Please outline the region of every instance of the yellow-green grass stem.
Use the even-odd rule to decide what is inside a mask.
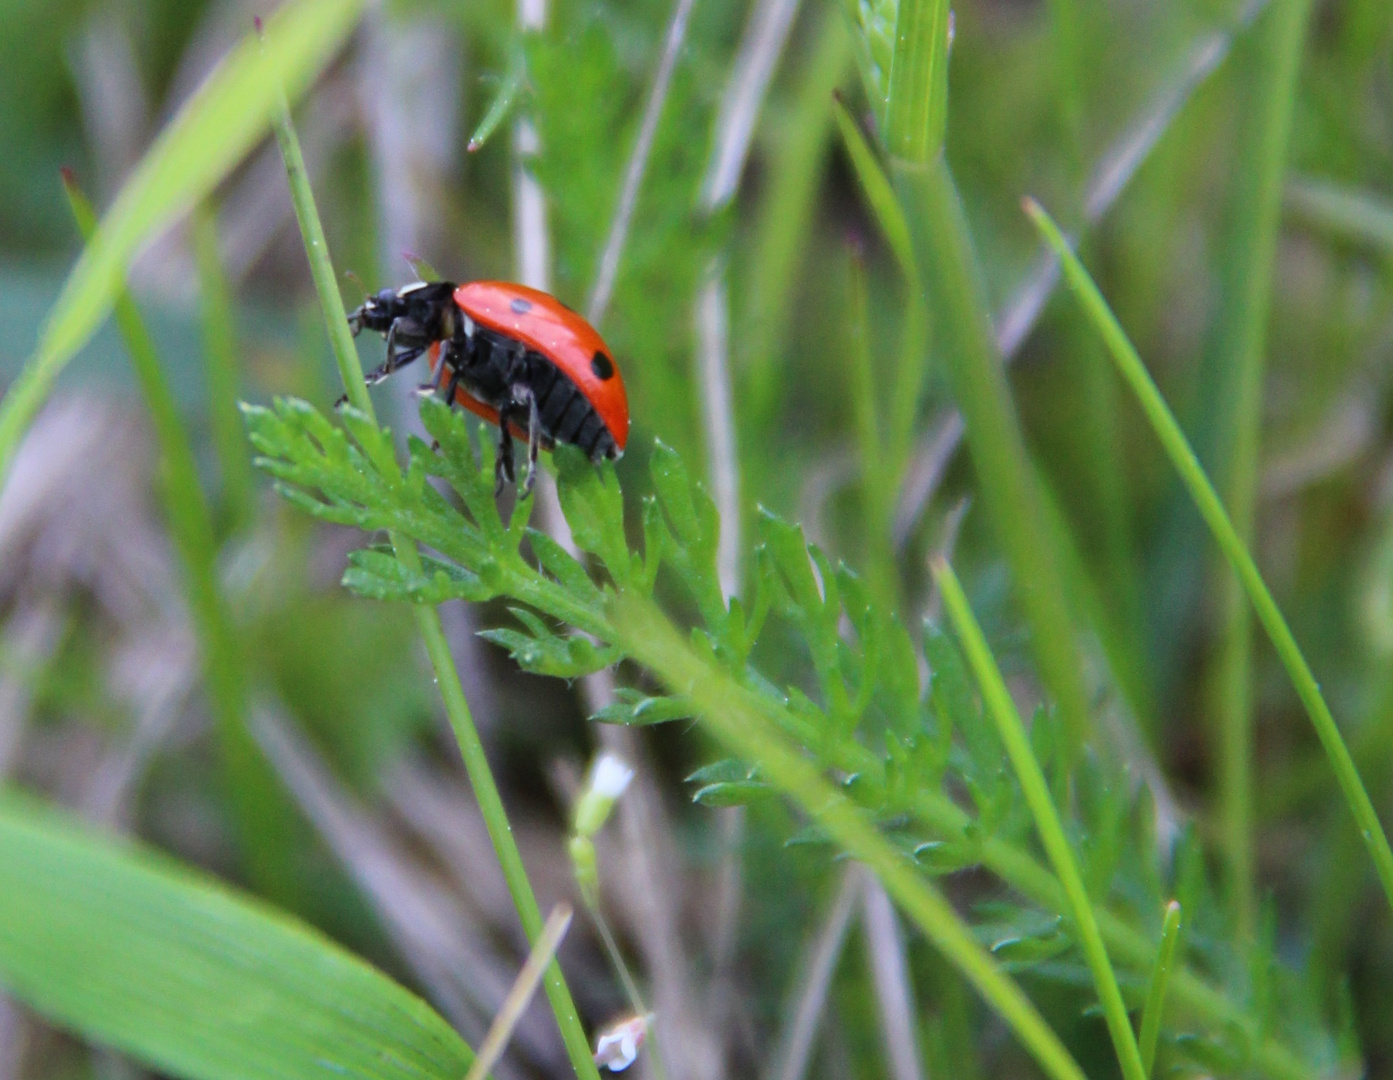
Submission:
[[[1072,921],[1092,977],[1125,1080],[1146,1080],[1146,1073],[1115,973],[1098,926],[1096,915],[1044,775],[1003,678],[954,571],[945,559],[935,558],[932,569],[945,606],[976,677],[987,711],[992,717],[1022,789],[1041,840],[1067,898]]]
[[[1353,760],[1316,681],[1286,621],[1193,450],[1136,351],[1102,295],[1052,219],[1034,200],[1026,199],[1026,212],[1061,259],[1067,279],[1133,392],[1228,562],[1239,578],[1309,716],[1372,859],[1389,904],[1393,907],[1393,851]]]
[[[1312,0],[1276,0],[1260,19],[1247,45],[1252,51],[1242,100],[1246,117],[1236,162],[1229,246],[1218,313],[1215,358],[1217,451],[1214,464],[1229,515],[1240,539],[1252,545],[1259,463],[1267,332],[1289,138],[1299,63]],[[1240,581],[1225,567],[1220,580],[1221,632],[1213,690],[1220,751],[1219,796],[1222,833],[1229,871],[1228,892],[1240,936],[1247,940],[1253,933],[1256,909],[1254,830],[1252,624]]]

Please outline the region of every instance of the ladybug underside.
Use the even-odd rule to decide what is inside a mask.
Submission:
[[[581,389],[549,358],[514,337],[478,324],[455,306],[453,283],[437,282],[384,291],[370,298],[348,318],[356,334],[365,328],[383,332],[389,346],[386,362],[366,377],[372,386],[428,351],[431,355],[431,381],[420,388],[467,408],[500,427],[496,472],[498,489],[515,479],[512,442],[514,434],[528,442],[530,463],[521,494],[528,494],[534,484],[537,450],[559,442],[577,446],[594,461],[619,457],[620,450],[611,431]]]

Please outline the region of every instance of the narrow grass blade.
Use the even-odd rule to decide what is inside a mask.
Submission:
[[[1066,754],[1070,762],[1077,760],[1090,727],[1090,716],[1059,559],[1045,528],[1027,448],[987,313],[985,291],[960,201],[945,161],[940,157],[924,166],[891,160],[891,174],[909,223],[916,256],[927,290],[935,298],[934,331],[943,344],[953,395],[964,419],[973,462],[984,500],[1011,569],[1015,588],[1031,632],[1031,644],[1044,682],[1059,706],[1066,734]]]
[[[1274,0],[1253,31],[1241,107],[1245,118],[1238,148],[1230,224],[1210,374],[1216,474],[1220,477],[1226,506],[1239,537],[1248,545],[1252,539],[1258,476],[1266,344],[1282,190],[1299,63],[1312,0]],[[1215,675],[1215,703],[1220,752],[1220,814],[1228,865],[1229,893],[1238,931],[1245,940],[1252,935],[1255,909],[1253,810],[1251,623],[1239,582],[1226,570],[1221,573],[1220,606],[1223,621]]]
[[[1174,959],[1180,934],[1182,913],[1180,902],[1172,900],[1166,908],[1161,940],[1149,983],[1147,996],[1141,1019],[1139,1047],[1145,1072],[1148,1077],[1152,1075],[1156,1051]]]
[[[480,150],[505,119],[517,100],[524,86],[525,68],[521,48],[516,48],[510,58],[509,66],[493,101],[468,141],[466,151],[471,154]]]
[[[250,521],[254,488],[250,454],[238,407],[240,381],[232,296],[218,250],[217,218],[211,205],[205,202],[194,215],[193,235],[199,282],[200,307],[211,429],[221,471],[222,489],[221,515],[230,531],[237,531]]]
[[[829,5],[818,28],[816,44],[802,66],[787,118],[780,126],[777,144],[770,157],[764,191],[756,211],[745,301],[740,322],[744,328],[737,341],[737,369],[744,369],[740,420],[750,432],[764,431],[780,404],[783,352],[788,340],[800,275],[806,272],[805,256],[814,239],[819,190],[829,156],[831,125],[828,101],[851,64],[852,46],[843,11]]]
[[[482,1080],[500,1057],[518,1022],[530,1003],[546,969],[553,960],[572,919],[572,910],[569,905],[562,904],[555,907],[548,918],[526,961],[477,1053],[474,1062],[466,1076],[466,1080]]]
[[[840,846],[874,873],[911,921],[956,966],[1006,1022],[1047,1075],[1058,1080],[1084,1080],[1081,1069],[1020,988],[976,941],[972,931],[938,890],[922,878],[846,797],[835,790],[816,767],[780,734],[746,690],[700,656],[652,604],[628,593],[616,597],[611,608],[615,623],[627,649],[674,691],[688,695],[710,732],[731,751],[759,766],[763,776],[801,807]]]
[[[529,940],[535,944],[544,930],[542,916],[466,698],[437,608],[417,603],[412,610],[433,669],[442,700],[521,923]],[[375,424],[375,415],[348,323],[295,129],[283,96],[275,121],[276,134],[284,159],[294,205],[336,361],[350,403]],[[588,1041],[559,964],[553,958],[544,977],[548,996],[576,1075],[583,1080],[599,1080]],[[417,546],[409,539],[393,532],[390,538],[399,561],[415,576],[423,573]]]
[[[1129,384],[1230,565],[1238,575],[1313,724],[1372,859],[1388,901],[1393,907],[1393,851],[1351,756],[1308,664],[1249,552],[1243,544],[1193,450],[1129,339],[1094,283],[1049,215],[1034,200],[1026,199],[1025,211],[1061,258],[1067,278],[1089,318],[1111,352],[1125,381]]]
[[[160,1073],[192,1080],[243,1080],[251,1076],[320,1080],[327,1074],[367,1080],[458,1080],[473,1056],[447,1023],[418,998],[306,925],[143,847],[99,837],[53,809],[11,792],[0,794],[0,983],[36,1010],[91,1039],[125,1050]]]
[[[1376,248],[1389,257],[1393,257],[1393,199],[1319,179],[1302,177],[1290,179],[1285,188],[1285,204],[1291,214],[1340,238]]]
[[[846,150],[863,193],[884,238],[907,281],[917,286],[920,275],[914,257],[908,222],[890,180],[861,128],[841,99],[834,101],[833,113]]]
[[[927,313],[922,303],[923,288],[906,217],[897,195],[875,152],[844,104],[839,99],[835,102],[834,113],[843,141],[868,203],[904,277],[908,299],[897,365],[890,380],[891,394],[885,410],[890,420],[885,456],[885,482],[898,484],[908,457],[928,353]]]
[[[299,863],[289,844],[293,812],[247,730],[247,671],[230,608],[217,575],[218,548],[210,509],[201,485],[193,443],[140,311],[123,286],[115,296],[116,319],[152,421],[161,458],[160,490],[172,539],[184,568],[186,597],[198,639],[207,690],[217,728],[226,795],[232,803],[243,854],[254,881],[271,896],[293,896]],[[97,225],[95,212],[70,173],[63,173],[63,184],[81,234],[89,241]]]
[[[873,360],[872,331],[869,318],[865,268],[861,252],[852,249],[848,261],[847,323],[851,339],[847,366],[851,384],[848,388],[856,425],[861,467],[861,486],[864,502],[867,567],[872,589],[888,610],[894,607],[897,593],[894,563],[891,559],[889,504],[893,496],[892,480],[886,474],[879,424],[879,410],[876,393],[876,372]]]
[[[1084,882],[1025,728],[955,573],[946,561],[938,557],[931,567],[946,608],[975,675],[988,711],[992,716],[1026,798],[1043,845],[1068,898],[1072,920],[1095,985],[1123,1075],[1129,1080],[1146,1080],[1146,1074],[1122,997]]]
[[[0,404],[0,483],[5,478],[20,438],[46,398],[57,375],[108,314],[132,257],[148,242],[212,190],[268,129],[283,86],[296,94],[304,89],[335,53],[357,23],[363,0],[289,0],[267,23],[264,51],[250,37],[235,49],[180,111],[133,172],[73,269],[42,330],[37,347]]]

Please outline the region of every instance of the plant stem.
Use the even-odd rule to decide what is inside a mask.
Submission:
[[[1149,985],[1141,1022],[1139,1045],[1143,1066],[1148,1077],[1152,1076],[1157,1045],[1171,973],[1181,927],[1181,904],[1173,899],[1166,907],[1162,935]]]
[[[956,966],[1006,1022],[1048,1075],[1058,1080],[1085,1080],[1081,1069],[1020,988],[977,942],[972,931],[942,895],[923,879],[847,798],[836,791],[809,761],[782,736],[744,690],[726,674],[699,657],[665,617],[648,601],[626,592],[613,601],[614,622],[627,649],[675,692],[687,695],[711,733],[737,755],[760,766],[761,774],[799,805],[845,850],[869,868],[928,939]]]
[[[467,701],[436,607],[413,604],[413,612],[453,731],[506,882],[528,940],[535,946],[544,931],[543,919]],[[353,407],[375,422],[375,415],[348,323],[297,137],[285,102],[274,123],[316,288],[345,390]],[[547,968],[544,985],[576,1075],[583,1080],[599,1080],[589,1043],[558,962],[553,958]],[[410,574],[422,574],[421,560],[414,542],[395,532],[390,537],[397,558]]]
[[[1311,0],[1276,0],[1259,22],[1251,41],[1254,50],[1242,112],[1244,117],[1233,200],[1230,256],[1219,313],[1215,371],[1219,392],[1213,394],[1217,451],[1214,458],[1235,530],[1245,544],[1252,544],[1262,414],[1266,335],[1290,124],[1299,63]],[[1252,935],[1256,908],[1253,852],[1252,625],[1239,580],[1229,571],[1222,572],[1220,581],[1222,626],[1215,686],[1216,721],[1220,734],[1220,797],[1222,832],[1229,865],[1230,900],[1238,932],[1244,940]]]
[[[1087,703],[1059,561],[1045,528],[1027,450],[991,327],[970,237],[946,162],[940,156],[923,164],[892,161],[892,174],[906,212],[921,271],[936,308],[935,333],[944,341],[953,393],[966,425],[967,437],[983,495],[1010,564],[1044,682],[1056,700],[1064,723],[1067,762],[1071,765],[1079,755],[1089,727]]]
[[[992,716],[1022,788],[1041,839],[1067,897],[1081,947],[1089,966],[1123,1074],[1127,1080],[1146,1080],[1146,1072],[1114,972],[1101,936],[1095,913],[1043,773],[1008,690],[954,571],[943,558],[935,558],[932,568],[945,605],[976,676],[984,700]]]
[[[872,329],[868,311],[864,261],[860,251],[853,249],[848,260],[848,325],[852,339],[848,366],[851,377],[850,395],[853,402],[861,465],[861,488],[864,508],[868,577],[874,594],[888,611],[895,606],[897,594],[889,518],[893,495],[892,479],[887,474],[885,455],[879,430]]]
[[[1389,903],[1393,907],[1393,852],[1360,776],[1310,668],[1248,550],[1240,538],[1194,452],[1137,353],[1096,286],[1049,215],[1034,200],[1026,200],[1025,210],[1061,258],[1069,283],[1109,349],[1125,379],[1136,394],[1143,409],[1224,554],[1241,581],[1313,724],[1373,861]]]

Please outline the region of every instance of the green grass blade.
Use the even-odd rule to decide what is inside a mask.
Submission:
[[[1393,258],[1393,201],[1376,194],[1313,178],[1294,178],[1287,183],[1285,191],[1285,206],[1294,216],[1340,238],[1378,249],[1387,257]]]
[[[126,1051],[161,1073],[191,1080],[243,1080],[254,1075],[289,1080],[320,1080],[327,1075],[376,1080],[459,1080],[472,1060],[471,1051],[428,1005],[365,963],[289,916],[204,877],[151,850],[99,836],[52,809],[10,792],[0,794],[0,983],[34,1009],[87,1037]]]
[[[1126,334],[1092,280],[1049,215],[1034,200],[1026,200],[1025,210],[1060,257],[1070,284],[1134,393],[1224,554],[1241,581],[1310,718],[1367,847],[1390,905],[1393,906],[1393,852],[1347,747],[1301,651],[1246,546],[1242,542],[1194,452]]]
[[[1173,900],[1166,907],[1161,940],[1150,979],[1140,1027],[1139,1047],[1145,1072],[1148,1077],[1152,1075],[1160,1029],[1170,982],[1170,977],[1180,933],[1182,912],[1180,902]]]
[[[435,680],[511,896],[528,939],[535,946],[544,931],[542,915],[469,707],[437,608],[417,603],[412,610],[435,675]],[[331,259],[291,116],[283,98],[275,118],[276,136],[282,151],[294,205],[333,351],[350,404],[375,423],[375,416],[350,328],[347,323]],[[589,1043],[559,963],[553,958],[547,967],[544,985],[575,1072],[583,1080],[599,1080]],[[394,533],[390,537],[397,558],[412,576],[423,574],[418,548],[410,539]]]
[[[760,201],[754,226],[748,290],[749,301],[741,318],[748,328],[743,341],[736,341],[746,368],[741,421],[753,432],[762,431],[778,409],[782,367],[800,276],[806,272],[805,255],[814,241],[818,196],[831,141],[828,102],[851,63],[852,45],[842,11],[829,6],[819,27],[816,46],[800,73],[787,121],[780,125],[779,139],[768,166],[767,190]]]
[[[247,729],[248,691],[247,664],[217,570],[218,548],[210,509],[201,486],[194,447],[151,336],[136,303],[123,286],[115,296],[115,318],[152,421],[160,454],[160,488],[169,530],[183,567],[188,603],[198,641],[206,687],[217,729],[225,793],[233,808],[243,856],[253,881],[272,898],[290,898],[296,893],[299,861],[291,846],[293,810]],[[89,240],[97,225],[94,210],[70,174],[64,173],[64,187],[81,234]]]
[[[919,271],[915,261],[908,222],[890,181],[869,141],[841,98],[834,102],[834,115],[849,158],[868,205],[890,249],[907,281],[918,291]]]
[[[212,435],[220,466],[222,486],[221,514],[228,529],[234,533],[250,522],[254,489],[251,459],[238,407],[240,378],[237,341],[230,288],[220,260],[215,212],[210,204],[204,202],[194,214],[193,237],[199,282],[199,305],[207,376],[208,406]]]
[[[1004,973],[947,900],[874,827],[856,807],[819,774],[817,767],[783,737],[741,686],[701,657],[650,602],[625,593],[612,603],[613,618],[627,649],[674,691],[688,696],[711,733],[732,752],[760,767],[761,775],[797,803],[841,847],[873,872],[906,914],[1008,1024],[1045,1073],[1056,1080],[1084,1080],[1081,1069],[1014,980]]]
[[[905,211],[926,288],[934,302],[935,336],[942,341],[954,397],[964,419],[968,442],[983,497],[1010,566],[1043,681],[1058,703],[1066,734],[1066,754],[1076,761],[1091,723],[1058,554],[1048,539],[1026,445],[987,313],[984,290],[962,208],[946,164],[941,158],[922,166],[891,160],[891,173]]]
[[[523,88],[526,73],[522,49],[518,47],[512,50],[509,61],[509,65],[493,101],[468,141],[466,151],[473,154],[482,148],[510,112]]]
[[[356,24],[363,0],[289,0],[267,23],[264,53],[250,35],[222,63],[180,111],[133,172],[73,268],[45,324],[37,346],[0,405],[0,483],[6,475],[19,442],[65,364],[85,344],[109,312],[131,260],[139,249],[204,197],[226,176],[268,129],[283,85],[298,93],[323,69]]]
[[[1009,692],[954,571],[944,559],[935,558],[932,569],[945,606],[976,677],[985,704],[994,721],[1020,783],[1043,844],[1068,899],[1075,931],[1091,972],[1122,1072],[1128,1080],[1146,1080],[1146,1073],[1115,974],[1100,932],[1095,912],[1042,771]]]
[[[1277,0],[1260,20],[1249,43],[1254,51],[1243,98],[1244,121],[1238,150],[1228,254],[1217,321],[1218,341],[1213,356],[1216,465],[1230,518],[1244,544],[1252,543],[1259,462],[1266,342],[1280,215],[1281,194],[1299,63],[1311,6],[1310,0]],[[1221,632],[1215,686],[1216,723],[1220,737],[1220,812],[1229,872],[1229,889],[1236,925],[1243,939],[1252,934],[1256,907],[1254,878],[1251,647],[1253,629],[1240,585],[1231,572],[1224,571],[1220,585]]]
[[[886,112],[885,139],[888,151],[893,157],[918,164],[926,163],[937,157],[942,150],[947,118],[947,109],[950,0],[899,0],[896,17],[894,50],[892,56]]]

